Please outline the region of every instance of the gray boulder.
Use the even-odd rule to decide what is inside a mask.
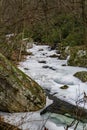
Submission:
[[[6,58],[7,57],[3,56],[0,52],[0,111],[11,112],[22,112],[35,111],[40,109],[44,107],[45,105],[46,99],[45,94],[42,88],[34,81],[31,78],[25,74],[15,66],[10,63]]]

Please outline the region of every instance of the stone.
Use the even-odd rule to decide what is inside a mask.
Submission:
[[[42,88],[34,81],[28,76],[20,70],[15,66],[4,56],[0,53],[0,111],[9,112],[21,112],[36,111],[44,107],[46,102],[46,99],[45,94]]]
[[[74,76],[78,78],[83,82],[87,82],[87,71],[81,71],[74,74]]]
[[[44,66],[41,67],[45,69],[49,68],[49,66],[48,65],[44,65]]]
[[[57,69],[50,66],[46,65],[43,66],[42,67],[42,68],[47,69],[47,68],[55,71]]]
[[[83,67],[87,67],[87,47],[85,46],[74,46],[76,47],[71,47],[70,50],[70,57],[68,61],[68,65],[71,66],[76,66]]]
[[[26,70],[30,70],[28,68],[24,68]]]
[[[42,63],[46,64],[46,61],[44,60],[40,61],[37,62]]]
[[[37,51],[44,51],[44,49],[40,49]]]
[[[60,56],[57,54],[52,54],[54,55],[50,55],[49,57],[54,58],[58,58]]]
[[[66,85],[63,86],[61,86],[60,89],[68,89],[70,87]]]
[[[66,66],[66,64],[62,64],[62,66]]]

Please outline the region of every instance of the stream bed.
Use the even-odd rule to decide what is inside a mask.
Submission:
[[[19,68],[33,79],[39,84],[41,85],[43,89],[45,89],[49,90],[51,94],[55,94],[55,96],[70,103],[75,104],[78,99],[78,98],[82,98],[84,92],[87,93],[87,82],[85,83],[81,82],[80,80],[73,76],[76,72],[81,71],[87,71],[87,69],[85,68],[79,67],[75,67],[67,66],[67,58],[66,60],[62,60],[58,59],[59,54],[56,53],[56,50],[51,50],[49,46],[43,45],[35,45],[34,43],[33,48],[27,50],[28,52],[32,52],[32,55],[27,56],[26,59],[19,64],[18,67]],[[15,125],[17,125],[24,130],[44,130],[44,124],[48,129],[49,130],[64,130],[64,127],[66,127],[66,125],[71,123],[74,120],[72,119],[59,114],[52,113],[48,113],[42,116],[40,116],[40,111],[37,112],[31,113],[16,113],[12,114],[4,113],[0,113],[5,116],[5,120]],[[83,127],[85,127],[85,130],[87,129],[86,126],[86,124],[80,123],[79,124],[76,130],[83,130]],[[48,99],[48,96],[46,106],[47,106],[53,102],[53,101]],[[62,85],[63,86],[66,85],[69,87],[66,89],[61,89]],[[68,129],[69,130],[73,130],[75,126],[74,124],[74,126]],[[84,104],[84,103],[81,103],[83,104],[80,104],[83,108]],[[85,104],[85,108],[87,108],[87,105]],[[54,58],[53,55],[56,55]]]

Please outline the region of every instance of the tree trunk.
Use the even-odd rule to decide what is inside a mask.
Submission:
[[[86,14],[85,9],[85,3],[86,1],[85,0],[81,0],[82,13],[82,17],[83,27],[83,41],[86,46],[86,15],[85,12]]]

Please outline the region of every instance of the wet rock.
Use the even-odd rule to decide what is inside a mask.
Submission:
[[[45,69],[49,68],[49,66],[48,65],[44,65],[44,66],[41,67]]]
[[[70,87],[66,85],[63,86],[61,86],[60,89],[68,89]]]
[[[22,112],[35,111],[40,109],[44,107],[45,105],[46,100],[44,91],[43,90],[39,85],[28,76],[25,74],[23,72],[13,65],[0,53],[0,111],[11,112]]]
[[[43,61],[39,61],[37,62],[42,63],[46,64],[46,61],[42,60]]]
[[[74,74],[74,76],[78,78],[83,82],[87,82],[87,71],[81,71]]]
[[[50,55],[49,57],[54,58],[58,58],[60,56],[57,54],[52,54],[54,55]]]
[[[56,41],[51,47],[51,50],[53,50],[57,48],[58,44]]]
[[[57,70],[55,68],[51,67],[49,67],[49,69],[53,70]]]
[[[41,66],[46,69],[48,68],[52,70],[56,70],[56,69],[52,67],[45,65],[47,66]]]
[[[48,53],[43,53],[43,55],[46,55]]]
[[[66,64],[62,64],[62,66],[66,66]]]
[[[30,70],[28,68],[24,68],[26,70]]]
[[[39,49],[38,51],[45,51],[43,49]]]

